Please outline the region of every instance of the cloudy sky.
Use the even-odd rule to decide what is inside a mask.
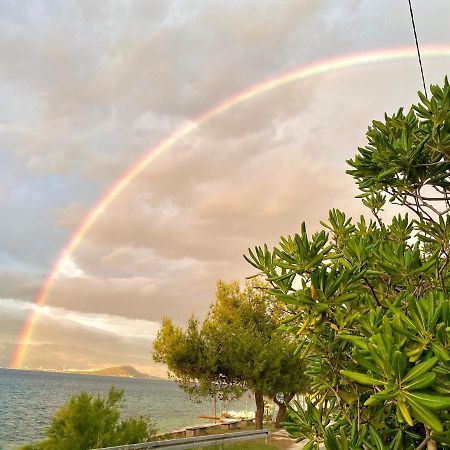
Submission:
[[[9,365],[40,287],[72,235],[87,214],[134,163],[170,134],[239,92],[305,64],[378,49],[414,45],[407,2],[403,0],[135,0],[28,1],[0,0],[0,210],[0,367]],[[253,272],[241,257],[248,247],[263,243],[275,243],[281,234],[295,233],[303,219],[312,231],[333,206],[355,215],[362,213],[351,178],[345,175],[345,159],[354,155],[371,120],[414,102],[421,83],[416,59],[370,64],[332,72],[282,86],[241,103],[201,125],[152,162],[102,213],[63,266],[38,320],[24,364],[30,367],[100,367],[112,364],[132,364],[152,372],[151,343],[164,314],[183,325],[193,312],[203,318],[214,295],[216,279],[242,280]],[[450,4],[445,0],[413,0],[421,45],[450,45]],[[450,57],[423,58],[427,83],[441,83],[450,68]]]

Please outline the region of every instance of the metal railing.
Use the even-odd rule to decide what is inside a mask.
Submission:
[[[229,443],[247,440],[254,440],[264,438],[266,446],[270,435],[270,430],[266,429],[262,430],[255,430],[232,433],[218,434],[178,439],[165,440],[136,444],[132,444],[96,449],[97,450],[138,450],[161,449],[169,449],[178,450],[204,447],[209,446],[220,445],[222,448],[224,443]]]

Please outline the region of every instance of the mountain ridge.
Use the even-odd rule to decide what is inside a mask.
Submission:
[[[131,365],[121,365],[119,366],[115,366],[99,369],[77,370],[71,370],[72,373],[76,373],[85,375],[100,376],[111,376],[129,378],[146,378],[144,379],[153,378],[149,374],[139,371]]]

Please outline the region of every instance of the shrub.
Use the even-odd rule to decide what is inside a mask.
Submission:
[[[112,387],[105,399],[99,395],[94,396],[86,392],[75,395],[55,414],[49,427],[46,431],[47,439],[38,443],[25,446],[20,450],[86,450],[96,448],[136,443],[148,441],[156,432],[150,419],[141,416],[120,420],[123,390],[118,390]]]

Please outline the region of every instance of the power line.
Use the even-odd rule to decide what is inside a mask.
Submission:
[[[421,75],[425,94],[426,98],[428,98],[424,74],[421,57],[419,46],[416,29],[415,24],[413,11],[411,3],[411,0],[408,0],[411,18],[412,25],[414,34],[417,51]]]

